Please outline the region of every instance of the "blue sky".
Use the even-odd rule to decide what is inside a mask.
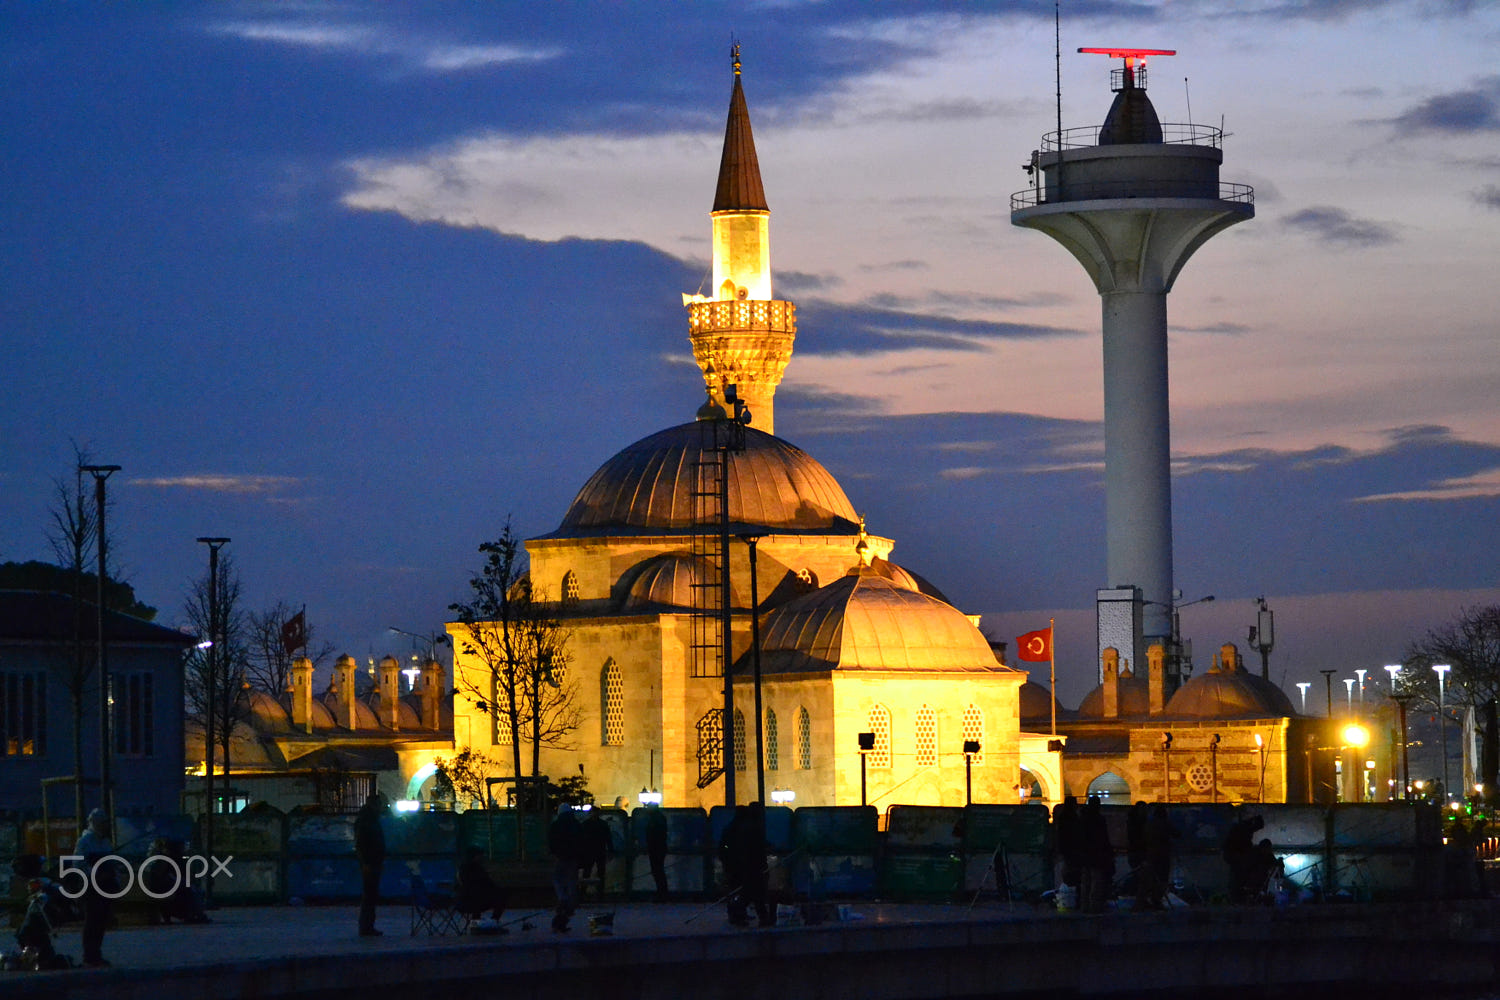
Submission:
[[[1057,618],[1064,700],[1083,694],[1092,654],[1091,600],[1104,572],[1099,304],[1079,266],[1047,238],[1009,225],[1009,195],[1027,183],[1020,167],[1055,121],[1051,3],[906,3],[572,4],[275,3],[9,5],[0,10],[0,339],[8,390],[0,396],[0,559],[45,558],[48,486],[68,470],[74,440],[124,470],[112,480],[114,554],[142,596],[173,623],[206,559],[197,535],[227,535],[251,606],[302,602],[325,637],[358,657],[410,651],[386,626],[434,631],[508,514],[526,535],[550,531],[591,471],[630,441],[687,418],[700,400],[679,295],[702,284],[733,34],[743,43],[746,87],[770,206],[777,293],[799,303],[798,347],[778,401],[778,431],[822,460],[902,561],[1006,636]],[[1126,44],[1179,50],[1150,64],[1150,91],[1164,121],[1225,124],[1225,179],[1256,185],[1257,219],[1220,235],[1189,263],[1171,298],[1176,577],[1188,597],[1219,596],[1183,616],[1200,649],[1243,639],[1252,597],[1267,595],[1281,628],[1272,676],[1291,681],[1393,661],[1409,638],[1472,603],[1500,601],[1500,377],[1494,263],[1500,256],[1500,9],[1459,0],[1203,3],[1063,3],[1063,124],[1096,124],[1107,110],[1109,61],[1076,48]]]

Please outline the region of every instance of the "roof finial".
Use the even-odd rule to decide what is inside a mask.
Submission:
[[[740,45],[737,41],[732,43],[732,51],[731,49],[733,71],[736,77],[741,76]]]

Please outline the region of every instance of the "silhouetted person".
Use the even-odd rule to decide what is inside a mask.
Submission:
[[[736,807],[720,843],[720,855],[731,890],[727,904],[729,922],[736,927],[748,926],[747,910],[754,905],[760,926],[767,927],[774,923],[774,916],[769,907],[767,896],[767,875],[765,862],[764,811],[761,803],[757,801],[743,807]]]
[[[359,935],[364,936],[379,936],[383,933],[375,927],[375,912],[379,897],[379,888],[386,848],[381,818],[386,811],[386,798],[378,791],[373,791],[357,813],[354,825],[355,850],[361,873],[361,901],[359,913]]]
[[[564,803],[559,805],[555,817],[548,829],[548,848],[554,859],[553,886],[556,896],[556,905],[551,926],[554,932],[562,933],[569,930],[569,922],[578,905],[580,859],[583,852],[581,827],[570,805]]]
[[[1053,830],[1056,849],[1061,863],[1059,877],[1061,886],[1068,887],[1076,902],[1081,877],[1082,863],[1082,845],[1079,826],[1079,808],[1076,797],[1069,795],[1053,810]]]
[[[1158,804],[1152,809],[1145,831],[1146,849],[1147,907],[1160,910],[1165,907],[1165,900],[1171,869],[1172,839],[1177,835],[1170,822],[1168,811],[1164,805]]]
[[[668,848],[668,825],[665,815],[660,808],[653,806],[646,809],[645,826],[645,837],[650,869],[655,884],[657,901],[665,901],[669,890],[665,864]]]
[[[187,923],[210,923],[198,893],[187,880],[183,843],[179,840],[168,838],[157,838],[152,845],[151,856],[167,860],[157,860],[141,869],[142,888],[150,890],[153,904],[148,919],[150,923],[169,924],[174,919]]]
[[[1095,913],[1102,912],[1109,895],[1115,867],[1114,854],[1099,796],[1092,795],[1079,814],[1079,832],[1081,855],[1080,890],[1080,908],[1085,912]]]
[[[455,890],[455,907],[459,912],[475,919],[486,911],[490,911],[493,919],[499,921],[507,904],[508,895],[505,889],[493,880],[485,864],[484,851],[472,846],[467,851],[463,862],[458,869]]]
[[[608,856],[612,853],[612,839],[609,827],[598,810],[593,808],[581,825],[582,855],[580,861],[580,875],[585,880],[595,876],[599,881],[598,894],[603,897],[606,865]]]
[[[1257,886],[1257,861],[1254,844],[1254,834],[1264,827],[1264,819],[1258,815],[1238,821],[1231,826],[1226,836],[1223,848],[1223,857],[1229,870],[1230,902],[1242,902],[1250,896],[1258,893],[1264,884],[1263,877]]]
[[[102,956],[102,942],[111,912],[111,894],[117,891],[112,865],[96,865],[100,859],[113,853],[108,815],[101,809],[95,809],[88,816],[86,829],[76,843],[74,854],[82,857],[82,869],[88,876],[83,897],[83,921],[81,937],[83,965],[97,967],[110,965]]]
[[[1149,881],[1147,849],[1147,828],[1151,811],[1144,800],[1133,803],[1128,812],[1126,826],[1126,855],[1137,908],[1145,908],[1150,905]]]

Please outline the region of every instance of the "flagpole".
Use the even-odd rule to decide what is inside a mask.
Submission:
[[[1049,618],[1049,634],[1048,638],[1049,656],[1049,667],[1051,691],[1051,736],[1057,736],[1057,708],[1055,662],[1055,618]]]

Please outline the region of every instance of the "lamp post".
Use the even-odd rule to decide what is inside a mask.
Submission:
[[[1215,733],[1210,737],[1209,745],[1211,760],[1211,774],[1212,780],[1211,803],[1217,803],[1217,756],[1221,739],[1221,734]]]
[[[1368,671],[1364,668],[1359,668],[1355,670],[1358,681],[1359,702],[1362,709],[1364,702],[1365,676]]]
[[[858,742],[860,761],[861,793],[861,807],[867,805],[867,786],[866,775],[867,753],[874,749],[876,734],[872,732],[863,732],[858,734]]]
[[[1259,757],[1259,788],[1258,801],[1264,803],[1266,759],[1266,746],[1261,733],[1257,732],[1253,735]]]
[[[1333,675],[1336,671],[1332,669],[1324,669],[1319,672],[1323,674],[1325,681],[1327,710],[1326,714],[1328,718],[1332,718],[1332,695],[1331,680]]]
[[[106,481],[112,473],[121,470],[119,465],[87,465],[78,467],[93,476],[95,487],[97,566],[97,596],[96,671],[99,683],[100,783],[100,806],[109,817],[113,831],[114,808],[111,770],[112,766],[111,708],[106,629],[107,536],[105,521],[106,515]]]
[[[218,578],[219,550],[231,540],[224,537],[198,537],[197,541],[209,547],[209,612],[208,661],[205,701],[205,797],[206,803],[204,837],[204,851],[209,858],[213,857],[213,833],[216,808],[214,753],[218,658],[223,639],[220,620]],[[211,906],[213,902],[213,882],[211,872],[205,879],[204,888],[205,904]]]
[[[1452,666],[1448,664],[1435,664],[1432,668],[1438,676],[1439,692],[1439,709],[1440,741],[1443,769],[1443,783],[1444,801],[1448,801],[1449,793],[1449,764],[1446,746],[1445,682],[1445,678]]]
[[[1163,798],[1165,802],[1170,803],[1170,754],[1173,737],[1170,731],[1162,733],[1161,747],[1163,755]]]
[[[1356,723],[1351,723],[1341,731],[1345,766],[1345,778],[1352,792],[1352,798],[1355,803],[1362,801],[1364,793],[1364,756],[1363,751],[1369,740],[1369,732],[1365,727]],[[1349,749],[1355,750],[1355,761],[1350,761]],[[1350,767],[1350,763],[1358,763],[1358,768]]]
[[[1407,706],[1413,696],[1409,693],[1399,694],[1392,693],[1391,697],[1397,703],[1399,710],[1399,719],[1401,754],[1401,799],[1406,800],[1410,798],[1411,782],[1409,768],[1409,744],[1407,732]]]
[[[1398,676],[1402,668],[1402,664],[1389,664],[1382,668],[1389,674],[1390,680],[1389,685],[1391,692],[1395,692]]]
[[[1349,714],[1353,715],[1353,695],[1355,680],[1352,678],[1344,678],[1343,681],[1346,687],[1347,710]]]
[[[980,752],[981,745],[979,740],[964,740],[963,745],[963,751],[965,760],[966,798],[966,805],[972,804],[972,756]]]
[[[762,536],[751,534],[743,534],[739,536],[748,546],[751,598],[750,614],[753,673],[754,720],[756,735],[757,800],[765,804],[765,759],[762,714],[761,646],[759,624],[757,557],[758,542]]]
[[[1297,682],[1296,686],[1299,690],[1301,697],[1301,714],[1306,716],[1306,698],[1307,692],[1310,687],[1310,682]]]

